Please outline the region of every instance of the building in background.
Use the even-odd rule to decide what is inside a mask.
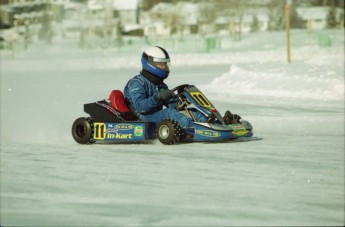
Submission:
[[[328,20],[328,15],[334,10],[335,15],[334,16],[336,21],[342,22],[340,21],[345,19],[344,18],[344,9],[339,8],[335,8],[324,6],[320,6],[318,7],[301,7],[297,8],[297,11],[300,16],[308,27],[310,29],[320,30],[323,29],[328,28],[328,23],[327,18]]]
[[[230,35],[238,37],[243,33],[272,30],[279,30],[284,28],[284,6],[286,2],[290,2],[294,13],[292,27],[319,29],[331,28],[344,23],[344,17],[343,0],[325,0],[321,1],[315,0],[292,1],[276,0],[251,0],[245,1],[227,0],[210,1],[206,0],[76,0],[0,0],[0,17],[1,39],[6,39],[3,34],[6,29],[12,29],[17,36],[23,36],[24,27],[31,29],[31,35],[36,35],[44,39],[51,39],[52,37],[79,38],[81,45],[91,45],[97,39],[101,39],[100,44],[107,46],[115,42],[121,42],[122,36],[157,37],[196,35],[204,36],[225,35]]]

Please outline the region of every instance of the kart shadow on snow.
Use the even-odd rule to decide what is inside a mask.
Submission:
[[[232,143],[245,142],[258,141],[263,140],[263,138],[257,137],[241,137],[232,139],[224,140],[204,141],[198,141],[196,142],[191,140],[183,141],[173,144],[173,146],[188,144],[196,143],[203,144],[217,144]],[[161,144],[158,139],[153,139],[155,140],[141,141],[111,141],[97,142],[93,144],[88,144],[91,145],[134,145],[132,144],[148,145]]]
[[[175,144],[173,145],[177,145],[189,143],[195,143],[212,144],[219,144],[230,143],[245,142],[256,141],[263,140],[263,138],[257,137],[238,137],[240,138],[236,138],[224,140],[204,141],[196,141],[198,142],[192,141],[183,141]]]
[[[254,141],[263,140],[263,138],[257,137],[241,137],[232,139],[227,140],[215,141],[207,141],[202,143],[232,143],[243,142],[247,142]]]

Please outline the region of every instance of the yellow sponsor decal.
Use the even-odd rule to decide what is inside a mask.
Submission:
[[[234,129],[232,133],[237,136],[242,136],[247,134],[249,132],[241,125],[237,125],[233,126],[233,128]]]
[[[116,127],[114,128],[119,129],[133,129],[134,126],[131,124],[118,124],[114,126]]]
[[[108,133],[107,135],[107,139],[132,139],[132,135],[131,133],[127,134],[118,133],[112,134]]]
[[[200,92],[190,92],[190,94],[199,105],[205,108],[209,109],[211,108],[211,104],[204,95]]]
[[[134,129],[134,125],[130,124],[118,124],[116,125],[112,124],[108,124],[96,122],[95,124],[94,122],[94,138],[95,140],[99,140],[116,139],[129,140],[133,139],[133,133],[127,133],[130,132]],[[141,131],[138,127],[137,131],[137,134],[143,134],[143,130],[141,126]],[[122,132],[127,132],[125,133],[120,133]]]
[[[220,137],[221,134],[217,132],[209,130],[196,130],[196,133],[203,136],[210,137]]]
[[[106,125],[103,123],[94,123],[94,139],[100,140],[104,140],[106,137]]]

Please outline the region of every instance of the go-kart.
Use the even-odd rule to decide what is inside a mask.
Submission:
[[[253,136],[253,131],[252,126],[248,121],[242,120],[232,124],[226,124],[222,116],[213,105],[198,88],[193,85],[184,84],[171,89],[175,94],[178,101],[178,110],[194,120],[192,128],[181,128],[176,120],[166,119],[157,124],[150,122],[141,121],[125,102],[124,94],[119,90],[113,90],[108,98],[97,102],[84,104],[84,111],[90,115],[90,117],[82,117],[75,120],[72,127],[72,135],[75,141],[81,144],[91,144],[95,142],[138,142],[150,140],[157,138],[164,144],[173,144],[181,142],[214,141],[219,141]],[[191,110],[193,108],[199,111],[207,117],[207,122],[197,122]]]

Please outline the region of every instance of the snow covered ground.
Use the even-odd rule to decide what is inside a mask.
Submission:
[[[282,225],[286,226],[297,225],[344,225],[344,34],[339,31],[331,31],[333,42],[331,47],[323,48],[312,42],[292,48],[292,63],[287,65],[286,60],[284,33],[262,33],[245,37],[233,51],[215,51],[208,53],[184,53],[180,50],[172,50],[172,74],[166,82],[172,87],[184,83],[194,84],[201,89],[221,112],[229,109],[251,122],[258,140],[247,142],[211,143],[195,143],[165,146],[156,141],[147,144],[79,145],[71,137],[71,126],[75,119],[85,115],[82,104],[106,98],[112,89],[122,89],[129,78],[139,71],[141,49],[134,53],[118,52],[114,50],[79,50],[73,43],[58,40],[53,46],[35,45],[25,52],[18,52],[15,61],[8,50],[1,51],[1,206],[1,225],[8,226],[20,225],[51,226],[107,226],[132,225],[157,226]]]

